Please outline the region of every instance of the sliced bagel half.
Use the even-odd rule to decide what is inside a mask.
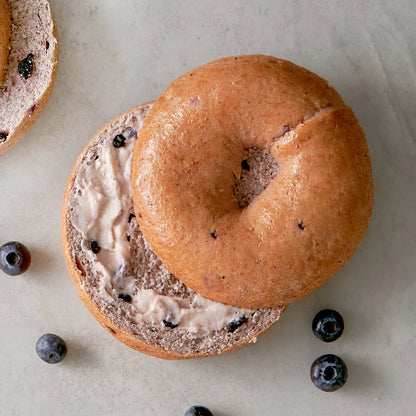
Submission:
[[[278,307],[253,310],[243,309],[209,300],[191,290],[170,273],[154,253],[143,236],[133,212],[132,192],[130,186],[131,165],[134,145],[143,122],[151,104],[146,104],[130,110],[116,118],[95,135],[80,154],[69,177],[65,193],[62,214],[62,232],[65,257],[69,272],[80,297],[99,323],[118,339],[132,348],[157,357],[168,359],[180,359],[210,356],[232,351],[254,341],[279,318],[285,307]]]

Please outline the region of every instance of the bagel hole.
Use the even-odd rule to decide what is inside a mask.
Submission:
[[[257,196],[263,192],[274,178],[278,171],[278,164],[276,160],[271,154],[270,152],[263,148],[251,147],[246,150],[241,163],[240,173],[238,177],[235,177],[235,182],[233,186],[233,193],[237,200],[240,208],[243,208],[249,205],[254,199]]]

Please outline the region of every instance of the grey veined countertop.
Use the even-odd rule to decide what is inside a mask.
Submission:
[[[60,36],[60,65],[55,89],[43,114],[24,140],[0,159],[0,244],[13,239],[25,242],[32,251],[33,265],[24,277],[0,276],[0,385],[1,415],[146,415],[181,416],[191,404],[205,404],[218,416],[287,415],[325,416],[330,415],[411,415],[415,413],[416,330],[416,2],[410,1],[307,1],[228,1],[51,0]],[[110,336],[88,312],[76,294],[65,267],[60,242],[60,210],[65,183],[75,158],[88,140],[102,125],[128,108],[156,98],[170,82],[183,73],[210,60],[225,56],[250,53],[263,53],[289,59],[327,78],[354,110],[368,138],[375,180],[375,201],[372,221],[365,239],[351,261],[336,276],[309,297],[290,306],[277,325],[254,344],[228,355],[201,360],[178,362],[163,361],[134,352]],[[323,393],[314,387],[309,378],[310,363],[318,356],[330,352],[344,357],[351,374],[346,385],[337,393]],[[312,335],[311,322],[315,313],[325,307],[335,308],[343,315],[346,328],[343,336],[333,344],[323,344]],[[54,332],[66,339],[69,351],[65,361],[53,367],[44,363],[35,354],[35,340],[45,332]]]

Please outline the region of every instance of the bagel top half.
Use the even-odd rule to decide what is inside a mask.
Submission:
[[[373,198],[373,186],[370,157],[364,133],[351,109],[345,105],[338,93],[322,78],[290,62],[263,55],[251,55],[225,58],[211,62],[182,76],[171,84],[155,103],[147,116],[134,151],[132,175],[132,185],[136,215],[143,233],[154,251],[172,272],[190,288],[210,299],[247,308],[265,307],[289,303],[304,297],[336,273],[350,258],[363,238],[370,220]]]
[[[2,83],[7,64],[8,54],[9,54],[10,36],[11,25],[10,18],[10,12],[7,0],[0,0],[0,85]]]

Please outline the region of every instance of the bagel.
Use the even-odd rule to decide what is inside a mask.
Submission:
[[[351,257],[364,236],[370,220],[373,198],[373,185],[370,159],[365,135],[351,109],[345,105],[339,94],[322,78],[290,62],[264,55],[250,55],[219,59],[191,71],[174,81],[157,100],[147,116],[134,150],[132,176],[134,207],[142,231],[153,250],[170,271],[194,291],[212,300],[251,309],[287,304],[304,297],[334,275]]]
[[[157,357],[169,359],[197,358],[225,353],[253,342],[279,318],[285,308],[281,307],[253,310],[247,310],[210,301],[189,289],[171,274],[151,250],[141,232],[133,213],[133,204],[130,186],[131,160],[136,137],[151,103],[134,108],[114,119],[92,138],[78,158],[68,179],[62,211],[62,234],[65,257],[69,272],[80,297],[97,320],[114,336],[132,348]]]
[[[7,65],[7,61],[9,52],[11,23],[10,20],[10,12],[7,0],[0,0],[0,87],[3,80],[5,71]]]
[[[12,25],[11,26],[10,49],[7,66],[3,82],[0,88],[0,156],[20,140],[36,120],[45,106],[52,91],[57,71],[58,57],[58,48],[57,33],[49,3],[45,0],[35,0],[28,2],[24,0],[10,0],[9,2]]]

